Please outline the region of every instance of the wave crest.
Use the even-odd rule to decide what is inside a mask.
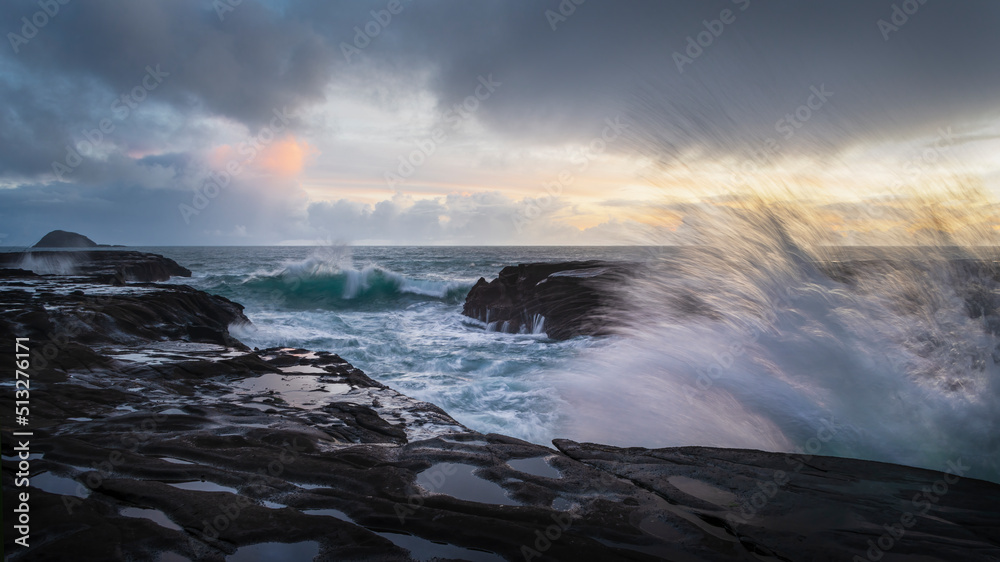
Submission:
[[[414,279],[384,268],[370,265],[358,269],[345,264],[331,263],[314,257],[300,262],[286,265],[281,270],[251,275],[240,284],[241,288],[252,293],[257,297],[284,306],[303,308],[328,308],[332,309],[393,307],[414,302],[433,300],[455,303],[462,302],[472,284],[451,281],[419,279]]]

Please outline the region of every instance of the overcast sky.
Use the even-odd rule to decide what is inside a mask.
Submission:
[[[331,240],[354,243],[429,244],[593,244],[626,242],[648,222],[649,209],[673,198],[714,197],[734,191],[731,170],[803,170],[822,175],[828,204],[847,191],[874,190],[937,174],[968,173],[995,193],[1000,187],[1000,4],[991,1],[869,0],[816,2],[747,0],[687,2],[586,0],[402,1],[102,0],[5,0],[0,25],[6,37],[0,58],[0,244],[30,245],[51,229],[74,230],[105,244],[154,245],[276,244]]]

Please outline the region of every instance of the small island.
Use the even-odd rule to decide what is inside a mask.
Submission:
[[[98,244],[86,236],[73,232],[61,230],[53,230],[41,238],[32,248],[84,248],[107,247],[124,247],[119,245]]]

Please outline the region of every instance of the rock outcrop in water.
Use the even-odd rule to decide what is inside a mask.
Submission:
[[[488,329],[508,333],[529,333],[543,331],[552,339],[566,339],[579,335],[600,335],[608,333],[621,321],[623,308],[618,296],[623,283],[636,274],[637,264],[579,261],[569,262],[520,264],[503,268],[495,280],[479,279],[467,295],[463,310],[464,315],[487,324]],[[838,283],[856,285],[861,279],[930,279],[939,272],[944,272],[947,283],[963,301],[970,319],[983,318],[986,331],[1000,336],[1000,260],[947,256],[931,261],[935,264],[928,267],[928,261],[912,255],[894,256],[890,254],[871,257],[859,252],[841,259],[815,263],[819,270]],[[670,307],[680,317],[692,315],[714,319],[719,316],[699,295],[692,292],[678,292]],[[910,300],[916,302],[921,297],[902,287],[898,296],[903,309]]]
[[[259,559],[483,560],[891,560],[914,555],[926,559],[981,561],[1000,559],[1000,485],[964,477],[962,459],[954,459],[939,472],[857,460],[706,448],[626,449],[556,440],[556,449],[468,429],[439,408],[392,391],[333,353],[283,348],[250,351],[229,332],[229,325],[248,322],[239,304],[183,286],[146,283],[111,285],[94,278],[51,276],[6,269],[0,274],[0,340],[30,337],[30,425],[30,487],[15,485],[19,468],[11,426],[2,428],[4,509],[17,504],[16,492],[30,492],[30,548],[17,546],[14,525],[4,525],[5,551],[15,560],[164,560],[171,553],[193,560],[220,561],[235,553],[248,555],[264,543],[273,550]],[[0,410],[14,411],[13,386],[0,392]],[[4,345],[1,360],[14,364],[13,345]]]
[[[191,271],[179,265],[173,260],[159,255],[132,251],[110,250],[96,250],[92,251],[32,251],[20,253],[0,253],[0,268],[9,268],[29,270],[39,274],[53,274],[67,276],[75,276],[100,283],[151,282],[165,281],[175,276],[190,277]]]
[[[505,267],[493,281],[488,282],[482,277],[470,291],[463,308],[463,314],[487,324],[490,329],[511,333],[544,331],[552,339],[566,339],[580,335],[598,335],[607,333],[610,324],[603,314],[613,302],[612,287],[621,281],[628,266],[597,261],[523,264]]]

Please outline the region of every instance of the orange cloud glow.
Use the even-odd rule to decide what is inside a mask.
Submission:
[[[300,141],[291,136],[275,142],[265,147],[258,156],[255,163],[257,168],[263,172],[284,176],[293,176],[301,172],[308,157],[318,154],[317,150],[305,141]]]
[[[214,169],[225,169],[229,163],[236,162],[259,173],[287,177],[295,176],[301,173],[309,157],[320,153],[317,149],[304,140],[300,141],[293,136],[288,136],[266,144],[261,143],[255,146],[244,143],[237,147],[230,145],[223,145],[213,148],[207,158],[209,166]]]

